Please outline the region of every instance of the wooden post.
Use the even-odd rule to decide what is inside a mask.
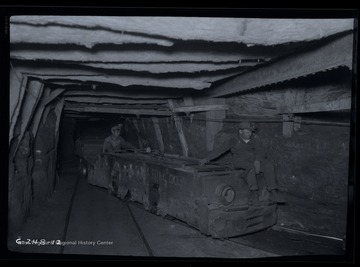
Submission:
[[[295,117],[294,118],[294,131],[298,131],[300,129],[301,125],[301,117],[297,116]]]
[[[14,154],[15,155],[18,147],[20,144],[24,134],[28,128],[32,121],[33,116],[43,92],[43,88],[44,86],[42,82],[37,80],[29,80],[27,86],[27,93],[25,94],[25,98],[22,104],[21,109],[21,115],[20,113],[21,119],[20,136],[18,140]]]
[[[194,106],[194,102],[192,97],[191,96],[188,96],[184,97],[184,102],[185,106]],[[191,124],[192,123],[194,115],[195,114],[190,113],[186,113],[187,117],[188,115],[190,119]]]
[[[163,152],[164,152],[164,144],[162,135],[160,127],[158,118],[156,117],[152,117],[152,118],[154,125],[155,132],[159,145],[160,151]]]
[[[287,138],[291,137],[293,133],[294,123],[293,121],[289,121],[291,115],[289,114],[284,114],[282,115],[283,119],[283,136]]]
[[[217,133],[221,130],[223,126],[223,122],[221,121],[211,121],[214,120],[223,120],[226,116],[226,111],[224,110],[212,110],[206,112],[206,147],[207,151],[212,151],[214,146],[214,140]],[[211,99],[212,104],[214,104],[215,100],[217,105],[218,104],[225,104],[225,99]]]
[[[18,75],[14,69],[11,69],[10,74],[9,107],[9,118],[10,122],[9,137],[9,145],[13,137],[13,134],[17,120],[18,117],[21,111],[21,108],[25,93],[26,90],[25,87],[27,83],[27,76],[24,76],[18,77]]]
[[[136,133],[138,138],[138,142],[140,149],[143,149],[143,145],[140,138],[141,134],[140,135],[140,130],[139,128],[137,119],[133,119],[132,121],[136,130]]]
[[[188,147],[187,142],[182,128],[181,117],[180,119],[177,115],[173,115],[176,128],[178,132],[182,149],[183,153],[183,156],[188,157]],[[174,104],[172,99],[169,99],[168,101],[170,109],[172,110],[174,108]]]

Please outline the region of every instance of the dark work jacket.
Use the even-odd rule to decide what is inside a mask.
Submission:
[[[111,135],[104,140],[103,148],[103,152],[113,153],[114,152],[120,151],[123,149],[135,149],[135,146],[128,142],[123,138],[120,135],[117,140],[113,140]]]
[[[248,143],[246,143],[240,138],[234,138],[224,145],[214,150],[208,154],[205,158],[206,160],[211,161],[211,160],[219,157],[225,153],[230,150],[232,155],[232,162],[235,169],[243,168],[246,169],[252,167],[255,160],[263,161],[265,158],[265,150],[260,139],[257,135],[253,135]]]

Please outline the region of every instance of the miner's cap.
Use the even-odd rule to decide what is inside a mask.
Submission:
[[[112,127],[111,130],[113,132],[117,130],[119,130],[120,132],[122,125],[123,124],[119,124],[117,125]]]
[[[252,131],[253,129],[253,127],[250,122],[240,122],[239,125],[239,129],[242,130],[247,129]]]

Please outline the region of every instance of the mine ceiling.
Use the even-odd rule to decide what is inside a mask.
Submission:
[[[169,112],[167,99],[201,94],[234,77],[240,77],[251,70],[278,60],[294,53],[319,41],[353,29],[353,23],[349,20],[321,19],[317,20],[291,19],[212,18],[200,17],[123,17],[89,16],[11,16],[10,21],[10,66],[20,74],[40,80],[65,100],[65,111],[69,114],[76,114],[79,118],[94,111],[110,114],[123,111],[135,115],[142,114],[166,116]]]

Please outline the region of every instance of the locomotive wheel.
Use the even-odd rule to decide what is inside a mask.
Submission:
[[[118,197],[123,200],[126,198],[129,192],[129,190],[125,188],[123,188],[120,184],[117,191],[117,197]]]
[[[80,159],[79,167],[78,172],[78,174],[81,176],[79,177],[86,178],[88,173],[88,169],[86,161],[82,159]]]

